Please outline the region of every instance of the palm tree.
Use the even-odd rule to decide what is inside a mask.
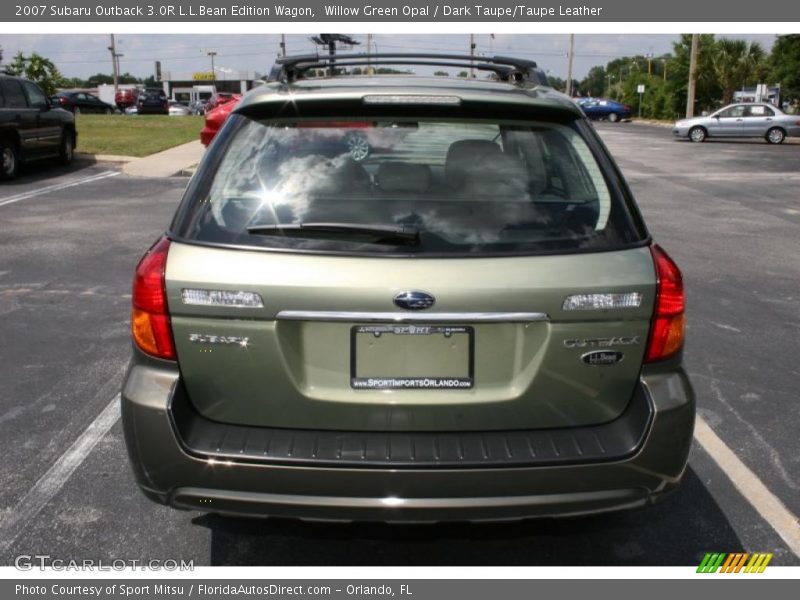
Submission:
[[[720,38],[715,44],[713,62],[715,73],[723,93],[723,104],[732,103],[734,92],[762,74],[764,70],[766,54],[763,48],[759,43],[725,38]]]

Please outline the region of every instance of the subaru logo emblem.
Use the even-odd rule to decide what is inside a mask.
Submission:
[[[420,291],[407,291],[396,294],[393,300],[395,305],[401,308],[411,310],[420,310],[432,307],[435,303],[435,298],[431,294]]]

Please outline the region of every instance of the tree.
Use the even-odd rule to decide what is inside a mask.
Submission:
[[[717,107],[721,92],[714,68],[715,38],[713,34],[701,34],[699,37],[697,75],[695,95],[697,114],[702,111]],[[673,109],[676,114],[683,114],[686,106],[690,56],[691,34],[682,34],[679,42],[673,43],[674,57],[669,63],[668,80],[673,83]]]
[[[604,95],[607,85],[607,76],[606,69],[601,66],[596,66],[591,68],[586,77],[579,84],[578,88],[585,96],[598,97]]]
[[[768,63],[770,70],[770,82],[780,84],[782,98],[791,102],[800,99],[800,34],[778,35],[772,48]]]
[[[468,72],[466,71],[460,71],[457,76],[457,77],[462,78],[468,78]]]
[[[439,76],[448,77],[449,75],[450,74],[446,71],[444,71],[438,70],[438,71],[433,72],[434,76]]]
[[[548,75],[548,82],[551,87],[556,90],[563,92],[565,92],[566,88],[566,81],[558,76]]]
[[[33,81],[39,85],[47,96],[53,95],[61,84],[63,78],[57,68],[52,61],[34,52],[29,56],[26,57],[22,52],[18,52],[15,56],[12,62],[8,67],[9,71],[14,74],[25,77]]]
[[[105,73],[98,73],[89,77],[86,81],[88,87],[96,87],[100,85],[104,84],[108,85],[113,84],[113,75],[103,74]]]
[[[748,84],[757,84],[764,70],[766,56],[762,47],[756,42],[749,43],[743,40],[723,38],[716,41],[714,51],[713,64],[716,76],[722,91],[722,99],[724,104],[730,104],[733,100],[734,92]]]

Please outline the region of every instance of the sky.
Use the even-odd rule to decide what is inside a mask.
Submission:
[[[121,72],[129,72],[138,77],[146,77],[154,73],[156,60],[161,60],[163,72],[186,73],[211,70],[207,50],[216,51],[215,63],[218,73],[246,70],[268,73],[279,48],[280,34],[205,35],[183,34],[127,34],[116,36]],[[86,78],[99,72],[110,74],[112,70],[108,35],[45,34],[41,35],[1,35],[0,40],[6,63],[19,51],[28,54],[34,51],[52,60],[64,76]],[[617,57],[651,53],[658,55],[669,52],[679,36],[670,34],[584,34],[575,36],[574,79],[582,79],[593,65],[603,65]],[[493,38],[487,34],[475,34],[476,53],[510,55],[533,59],[550,75],[566,78],[569,35],[523,34],[498,34]],[[405,35],[375,34],[373,38],[377,52],[469,52],[469,34],[427,35]],[[309,38],[313,33],[306,35],[286,35],[288,54],[313,52],[316,48]],[[760,42],[768,52],[776,36],[765,34],[726,36]],[[366,35],[352,35],[363,43],[354,50],[365,51]]]

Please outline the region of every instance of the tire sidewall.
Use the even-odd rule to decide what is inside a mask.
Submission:
[[[783,143],[786,136],[784,132],[779,128],[776,127],[769,130],[766,135],[765,138],[768,143],[777,145]],[[780,139],[776,141],[773,141],[770,136],[776,132],[780,134]]]
[[[20,166],[20,155],[16,145],[13,141],[7,140],[0,140],[0,180],[9,180],[13,179],[18,175]],[[13,159],[13,164],[11,170],[6,170],[4,163],[5,163],[5,154],[8,151],[12,152]]]
[[[707,137],[707,133],[705,131],[702,127],[694,126],[696,127],[691,128],[688,133],[688,137],[691,141],[695,143],[699,143],[704,142]],[[693,132],[701,132],[703,136],[698,139],[694,139]]]
[[[66,129],[62,135],[62,139],[59,151],[59,159],[62,164],[67,165],[71,164],[74,158],[75,146],[74,142],[75,138],[74,134]]]

